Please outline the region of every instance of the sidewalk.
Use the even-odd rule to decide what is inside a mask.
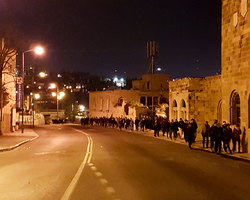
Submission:
[[[154,137],[154,131],[152,130],[148,130],[144,131],[132,131],[137,134],[141,134],[149,137],[153,137],[157,139],[165,140],[166,141],[178,143],[184,145],[186,145],[188,148],[188,143],[183,139],[178,138],[176,139],[168,139],[166,135],[164,137],[160,131],[160,136],[158,137]],[[250,163],[250,153],[236,153],[236,152],[231,154],[223,151],[225,150],[222,147],[222,152],[219,154],[217,155],[224,157],[231,158],[231,159],[244,161]],[[216,153],[210,152],[210,148],[203,148],[202,141],[202,139],[197,139],[195,143],[192,144],[192,148],[198,150],[200,150],[215,154]]]
[[[33,140],[39,137],[33,130],[34,129],[26,128],[25,127],[23,134],[20,128],[18,131],[12,132],[6,134],[0,135],[0,152],[12,150],[18,147],[23,144]]]

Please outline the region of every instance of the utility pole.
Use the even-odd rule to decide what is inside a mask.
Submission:
[[[151,68],[151,74],[154,74],[154,61],[156,57],[157,59],[158,53],[158,44],[155,43],[155,41],[151,41],[147,42],[147,57],[150,61],[150,66],[148,72]]]

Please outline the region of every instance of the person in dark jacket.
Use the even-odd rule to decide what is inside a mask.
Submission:
[[[214,130],[215,126],[216,128],[217,126],[218,121],[216,120],[215,119],[214,123],[210,128],[210,151],[213,152],[213,149],[215,145],[214,146],[215,141]]]
[[[232,129],[230,128],[230,124],[226,124],[226,126],[223,130],[223,147],[225,151],[226,152],[227,152],[227,148],[231,154],[232,152],[230,148],[230,143],[232,136]]]
[[[233,131],[232,137],[233,141],[233,152],[235,152],[236,147],[236,143],[238,143],[238,153],[240,153],[240,139],[241,131],[240,126],[241,125],[237,124]]]
[[[186,135],[188,142],[190,150],[191,148],[192,150],[191,144],[192,146],[194,134],[194,128],[193,130],[192,126],[190,122],[187,126],[186,131]]]
[[[194,143],[195,142],[197,130],[198,126],[195,120],[196,119],[191,119],[191,127],[194,133],[193,142]]]
[[[180,118],[179,125],[179,131],[180,139],[184,139],[184,130],[185,122],[181,119],[183,118]]]
[[[163,135],[164,136],[165,136],[166,128],[166,123],[167,123],[166,119],[162,117],[160,122],[161,124],[161,128]]]
[[[136,116],[135,122],[135,126],[137,131],[139,130],[139,125],[140,121]]]
[[[174,133],[174,128],[175,130],[174,124],[174,120],[172,119],[170,123],[170,138],[172,141],[172,136]]]
[[[179,127],[179,121],[178,123],[177,118],[174,122],[174,138],[176,139],[177,138],[177,134]]]
[[[221,152],[221,142],[222,138],[223,130],[219,123],[216,124],[218,125],[213,128],[213,132],[212,134],[214,138],[215,144],[215,153],[218,154]]]
[[[157,135],[159,138],[159,131],[161,127],[160,121],[158,117],[158,116],[155,117],[154,126],[154,134],[155,138]]]
[[[206,148],[208,148],[209,137],[210,129],[210,124],[209,126],[208,122],[207,120],[202,128],[201,135],[202,133],[203,141],[203,149],[205,145],[205,141],[206,143]]]

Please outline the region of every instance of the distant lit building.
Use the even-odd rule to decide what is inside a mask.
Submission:
[[[91,92],[89,94],[89,113],[90,117],[99,117],[104,116],[108,117],[112,116],[117,117],[127,117],[131,118],[140,117],[140,113],[144,108],[148,108],[153,110],[161,104],[166,103],[164,104],[169,104],[169,81],[172,79],[170,75],[162,74],[147,74],[142,76],[142,80],[136,80],[132,82],[132,88],[129,90],[124,90],[118,89],[105,91]]]

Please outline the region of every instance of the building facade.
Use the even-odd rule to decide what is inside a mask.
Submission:
[[[141,117],[139,115],[143,108],[149,107],[152,110],[160,104],[169,103],[169,82],[171,79],[171,75],[161,74],[149,74],[145,75],[142,75],[141,80],[137,80],[133,81],[131,90],[123,90],[119,89],[117,90],[103,91],[89,92],[89,117],[102,117],[104,116],[108,117],[112,116],[117,117],[128,117],[134,119],[137,117]]]
[[[250,150],[249,138],[250,132],[250,49],[250,17],[249,13],[250,9],[250,2],[247,0],[236,0],[232,1],[228,0],[222,0],[222,21],[221,44],[221,75],[213,76],[200,79],[192,79],[186,78],[170,83],[170,118],[178,118],[184,116],[181,112],[181,110],[185,110],[187,114],[187,119],[195,118],[200,126],[206,121],[209,121],[211,125],[216,118],[220,122],[224,121],[229,122],[233,128],[238,123],[241,125],[242,133],[241,139],[243,152],[249,152]],[[181,102],[185,102],[185,107],[184,109]]]

